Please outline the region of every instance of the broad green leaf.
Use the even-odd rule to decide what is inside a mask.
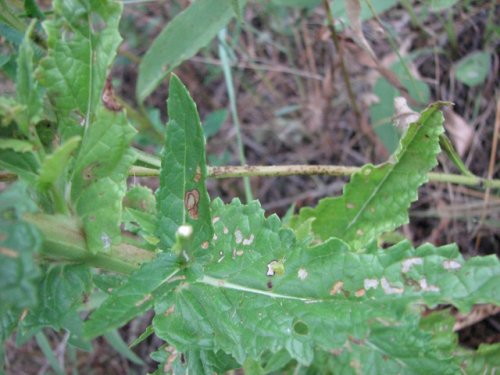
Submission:
[[[151,308],[155,299],[160,297],[177,285],[173,278],[179,271],[177,260],[170,252],[165,254],[161,254],[155,259],[150,262],[144,264],[141,268],[131,275],[125,284],[115,289],[105,301],[91,316],[84,326],[85,335],[90,338],[97,336],[110,331],[123,325],[136,316],[145,312]]]
[[[326,198],[320,201],[316,208],[305,208],[301,210],[300,217],[302,221],[314,218],[312,225],[313,232],[323,240],[333,237],[343,239],[355,250],[360,250],[364,248],[381,234],[392,230],[408,222],[408,210],[410,203],[417,199],[417,188],[428,180],[427,173],[437,164],[436,157],[440,150],[439,143],[439,136],[443,131],[443,115],[439,110],[440,104],[436,103],[422,113],[418,122],[410,125],[400,144],[398,149],[388,162],[378,166],[366,165],[351,177],[351,181],[345,185],[343,195],[335,198]]]
[[[57,181],[57,180],[65,171],[71,159],[71,155],[79,145],[82,137],[76,136],[69,139],[52,153],[45,158],[41,167],[39,175],[39,184],[44,188],[46,188]]]
[[[126,190],[126,179],[128,175],[128,171],[134,160],[134,153],[129,146],[135,131],[128,122],[124,113],[120,112],[112,112],[100,106],[96,114],[96,119],[90,126],[85,134],[74,166],[72,184],[71,196],[76,205],[78,214],[82,217],[88,246],[91,252],[108,251],[112,244],[120,243],[120,228],[122,200]]]
[[[227,117],[228,111],[224,109],[214,111],[207,115],[203,123],[203,128],[204,134],[207,139],[215,135],[219,131]]]
[[[197,53],[198,50],[208,44],[217,34],[235,15],[232,5],[233,0],[204,0],[195,2],[169,22],[153,43],[143,58],[139,67],[139,73],[137,85],[137,98],[142,102],[174,68]],[[246,0],[240,0],[240,7],[245,6]]]
[[[102,178],[84,190],[80,197],[76,203],[76,209],[83,223],[87,246],[92,253],[102,252],[109,252],[112,246],[121,243],[121,231],[119,226],[121,221],[121,210],[122,190],[119,185],[109,178]]]
[[[44,268],[44,273],[38,285],[38,293],[39,301],[37,305],[30,309],[28,314],[23,320],[20,325],[20,336],[23,336],[22,341],[26,341],[34,334],[41,331],[44,327],[50,327],[56,330],[64,329],[70,333],[69,340],[71,344],[84,350],[91,350],[90,343],[83,338],[83,324],[78,311],[84,300],[84,294],[89,292],[91,285],[91,274],[88,266],[80,264],[73,264],[71,265],[58,265],[48,266]]]
[[[33,21],[25,33],[23,41],[19,48],[19,52],[17,62],[16,87],[16,94],[19,103],[25,107],[21,117],[23,119],[18,124],[19,128],[25,136],[30,136],[29,127],[41,112],[43,103],[42,94],[37,82],[34,78],[34,71],[33,58],[34,54],[30,37],[35,24]]]
[[[16,311],[34,306],[38,300],[36,290],[40,274],[32,256],[38,253],[41,245],[41,236],[34,226],[23,221],[22,217],[24,213],[36,211],[36,207],[31,198],[27,186],[19,182],[4,190],[0,196],[0,313],[0,317],[13,308]]]
[[[193,248],[198,247],[212,239],[213,230],[209,207],[209,198],[205,183],[207,173],[205,157],[205,139],[196,107],[187,90],[177,76],[173,75],[170,81],[168,104],[169,123],[167,125],[166,143],[162,157],[162,164],[160,176],[160,187],[157,194],[158,228],[157,233],[160,240],[160,249],[165,250],[170,249],[176,241],[177,228],[185,223],[193,226]]]
[[[206,253],[205,262],[186,269],[184,281],[157,306],[153,324],[157,335],[175,346],[178,351],[193,350],[222,350],[242,363],[248,358],[258,359],[266,351],[275,352],[284,349],[301,364],[310,365],[316,350],[343,350],[352,358],[370,358],[372,367],[389,370],[381,373],[430,374],[429,369],[437,369],[443,373],[458,370],[458,365],[449,353],[435,352],[432,346],[432,336],[418,327],[422,305],[452,304],[465,311],[475,303],[499,303],[500,263],[495,256],[463,260],[455,245],[438,248],[428,244],[414,250],[406,241],[391,248],[368,254],[352,253],[346,243],[333,238],[320,245],[309,248],[295,242],[291,230],[281,229],[278,217],[265,218],[257,202],[244,206],[236,200],[226,207],[217,199],[212,205],[215,231],[214,241],[209,249],[198,249],[199,254]]]
[[[8,149],[21,153],[29,152],[33,151],[33,146],[31,142],[25,140],[0,138],[0,149],[3,150],[8,150]]]
[[[491,62],[491,53],[479,51],[470,54],[463,58],[455,64],[454,69],[456,79],[471,87],[478,85],[484,82],[490,70]]]
[[[131,208],[136,210],[140,210],[152,214],[156,214],[156,200],[154,195],[150,188],[143,186],[138,185],[133,187],[126,192],[123,203],[124,207]]]
[[[47,90],[49,96],[57,111],[65,116],[74,111],[80,116],[87,127],[92,122],[94,114],[99,103],[108,68],[114,57],[121,38],[118,31],[118,27],[122,6],[120,2],[108,0],[91,0],[87,1],[71,0],[56,0],[53,5],[55,17],[44,22],[43,26],[47,33],[47,39],[48,51],[47,55],[40,63],[38,74],[39,81]]]
[[[5,150],[0,149],[0,166],[1,168],[14,173],[18,175],[22,179],[30,184],[35,185],[38,177],[37,175],[39,166],[38,162],[34,154],[30,152],[26,152],[20,153],[9,149]]]

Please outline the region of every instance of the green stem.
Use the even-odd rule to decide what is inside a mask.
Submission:
[[[242,139],[241,128],[236,103],[236,96],[234,91],[234,87],[230,63],[226,48],[225,40],[224,39],[226,34],[224,28],[219,34],[219,54],[222,65],[223,71],[228,92],[228,95],[230,103],[230,107],[236,131],[237,143],[240,161],[242,166],[246,165],[246,158],[244,152],[244,147]],[[246,198],[247,202],[253,201],[253,197],[249,178],[246,175],[243,179]]]
[[[82,230],[76,221],[66,216],[60,215],[26,214],[24,219],[37,227],[43,235],[44,241],[41,254],[49,258],[63,259],[69,261],[82,262],[94,267],[120,273],[129,274],[136,270],[140,264],[152,258],[154,254],[145,250],[129,245],[124,244],[113,247],[109,253],[101,253],[93,254],[88,251]]]
[[[266,177],[273,177],[299,175],[315,176],[319,175],[330,176],[349,176],[356,172],[360,171],[361,167],[351,167],[327,165],[282,165],[278,166],[234,166],[208,167],[208,178],[236,178],[256,176]],[[475,176],[442,173],[430,172],[428,175],[430,181],[435,182],[451,183],[460,185],[481,187],[482,188],[500,188],[500,179],[487,179]],[[140,177],[154,177],[159,176],[159,169],[140,167],[132,167],[128,175]]]

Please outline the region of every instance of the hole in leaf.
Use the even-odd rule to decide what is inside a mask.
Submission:
[[[308,325],[301,321],[297,321],[293,326],[294,332],[300,335],[307,335],[308,333]]]

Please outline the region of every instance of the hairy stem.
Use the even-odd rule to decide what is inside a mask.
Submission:
[[[328,165],[282,165],[278,166],[234,166],[208,167],[208,178],[236,178],[256,176],[262,176],[273,177],[299,175],[304,175],[313,176],[317,175],[334,176],[349,176],[361,169],[360,167],[352,167]],[[455,174],[428,172],[429,181],[436,182],[451,183],[459,185],[474,186],[485,188],[500,188],[500,179],[487,179],[474,176],[468,176]],[[129,173],[131,176],[144,177],[154,177],[159,175],[159,169],[140,167],[132,167]]]
[[[26,214],[23,218],[28,222],[33,223],[43,235],[44,241],[41,253],[45,257],[85,263],[91,266],[110,271],[128,274],[132,273],[142,263],[152,258],[154,254],[145,250],[126,244],[113,247],[109,253],[101,253],[93,254],[88,251],[82,231],[77,222],[66,216],[60,215]]]

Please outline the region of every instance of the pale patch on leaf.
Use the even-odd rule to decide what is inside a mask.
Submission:
[[[426,278],[423,278],[419,280],[419,284],[421,288],[423,291],[434,292],[440,292],[440,288],[434,285],[429,285]]]
[[[385,277],[382,277],[381,282],[381,286],[385,293],[389,295],[392,294],[402,294],[404,291],[404,289],[399,287],[392,286]]]
[[[402,272],[404,273],[408,273],[413,265],[422,265],[423,263],[423,259],[418,257],[413,257],[415,258],[410,258],[403,261],[402,264]]]
[[[365,279],[364,282],[364,288],[367,290],[371,289],[375,289],[378,287],[379,283],[380,282],[376,279]]]
[[[301,267],[298,271],[298,275],[299,279],[303,281],[304,280],[308,277],[308,273],[306,269],[302,268]]]
[[[443,267],[447,270],[457,270],[461,268],[462,266],[460,263],[454,260],[446,260],[444,261],[443,262]]]

